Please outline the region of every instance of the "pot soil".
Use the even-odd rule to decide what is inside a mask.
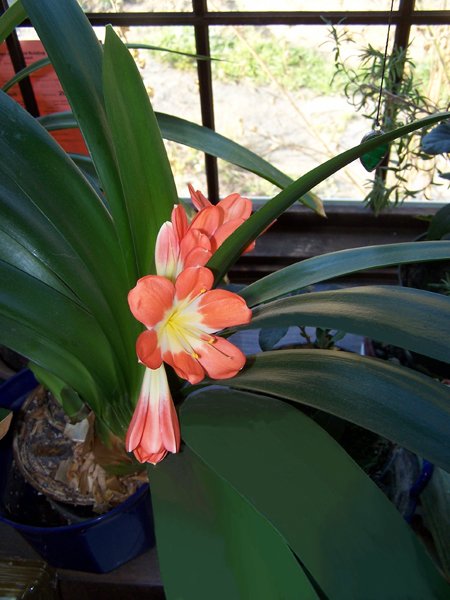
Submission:
[[[41,389],[32,394],[17,426],[0,443],[0,520],[16,529],[51,566],[61,568],[100,573],[108,572],[132,559],[155,545],[149,488],[147,484],[142,485],[143,475],[116,476],[103,467],[105,448],[97,449],[89,426],[83,441],[76,441],[69,423],[57,404]],[[0,386],[0,406],[18,411],[25,397],[36,384],[30,382],[29,370],[16,375]],[[48,497],[24,481],[22,459],[24,454],[28,470],[32,467],[34,480],[47,493],[53,490],[51,469],[55,468],[53,479],[62,479],[64,486],[71,488],[73,498],[81,503],[73,505]],[[95,512],[117,502],[121,503],[101,515]],[[117,459],[117,452],[111,452],[114,446],[108,449],[108,463],[111,464],[111,454]],[[20,463],[13,458],[13,433],[15,437],[16,454]],[[137,487],[135,492],[123,502],[119,500]],[[64,468],[58,468],[58,458],[67,463]],[[43,477],[34,474],[38,466]],[[123,458],[122,443],[119,457]],[[78,487],[83,489],[81,496]]]
[[[37,492],[45,497],[54,510],[71,520],[77,517],[85,518],[103,513],[123,502],[148,480],[145,471],[135,472],[135,466],[125,452],[121,441],[113,440],[111,447],[107,448],[94,439],[94,418],[91,413],[81,421],[73,424],[50,393],[40,386],[28,398],[24,404],[16,426],[13,441],[14,465],[11,484],[17,496],[21,475]],[[133,471],[129,474],[120,476],[113,471],[120,467]],[[63,505],[73,505],[75,509]]]

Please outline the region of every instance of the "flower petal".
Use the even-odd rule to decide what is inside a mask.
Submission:
[[[136,342],[136,352],[140,362],[144,364],[151,369],[156,369],[160,367],[162,362],[161,350],[158,344],[158,340],[156,332],[153,330],[146,330],[140,334]]]
[[[161,227],[157,237],[155,249],[155,261],[157,274],[160,276],[165,276],[170,279],[175,278],[176,269],[180,250],[179,238],[178,238],[176,230],[171,222],[166,222]]]
[[[192,185],[188,183],[188,188],[190,193],[191,199],[194,205],[199,211],[212,205],[210,202],[199,190],[195,191]]]
[[[189,252],[186,256],[184,260],[184,268],[192,267],[203,266],[208,262],[212,255],[212,251],[200,247],[196,247]]]
[[[245,220],[250,217],[252,210],[252,203],[249,199],[241,197],[238,193],[234,193],[219,201],[217,206],[224,210],[226,217],[226,221],[239,218]]]
[[[172,282],[164,277],[155,275],[148,275],[138,280],[137,285],[128,293],[128,301],[131,311],[135,318],[150,328],[154,326],[161,321],[166,311],[172,307],[175,293],[175,288]]]
[[[173,353],[169,351],[163,354],[164,361],[168,363],[175,371],[179,377],[186,380],[193,385],[197,384],[205,378],[205,371],[196,358],[190,354],[184,351],[176,353]]]
[[[186,211],[184,207],[180,204],[174,206],[171,216],[171,220],[178,240],[180,240],[186,235],[189,226]]]
[[[189,297],[193,299],[201,293],[211,289],[214,281],[214,277],[211,271],[205,267],[200,266],[198,267],[190,267],[182,271],[175,281],[176,299],[179,301]]]
[[[246,357],[236,346],[224,339],[219,337],[211,336],[211,342],[202,341],[195,349],[198,356],[198,361],[205,370],[208,376],[213,379],[225,379],[233,377],[245,366]]]
[[[195,230],[199,230],[210,238],[214,235],[214,233],[223,222],[224,214],[217,206],[210,206],[199,211],[192,221],[190,228]]]
[[[203,249],[209,252],[211,251],[211,243],[209,237],[200,231],[195,229],[190,229],[180,242],[180,250],[179,269],[182,270],[186,265],[187,257],[194,249]],[[193,267],[198,265],[189,265]]]
[[[238,295],[227,290],[216,289],[207,292],[200,297],[198,305],[198,310],[201,314],[201,323],[205,325],[213,331],[218,331],[224,328],[249,323],[252,316],[252,312],[247,306],[245,300]]]
[[[227,221],[216,230],[213,237],[211,239],[211,246],[212,252],[215,252],[221,245],[244,221],[243,219],[235,219]]]
[[[144,374],[144,378],[139,397],[133,416],[127,431],[125,445],[127,452],[133,451],[140,444],[143,434],[149,408],[150,375],[147,369]]]
[[[137,460],[141,463],[149,463],[155,465],[165,458],[168,452],[162,446],[160,451],[152,453],[149,453],[139,447],[134,450],[134,454]]]

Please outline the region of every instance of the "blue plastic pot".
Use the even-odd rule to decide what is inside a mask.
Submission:
[[[134,558],[155,545],[149,486],[145,484],[124,502],[105,514],[70,525],[53,527],[34,526],[15,522],[6,517],[3,507],[3,500],[8,471],[12,460],[11,436],[6,436],[0,443],[0,520],[16,529],[45,560],[54,567],[100,573],[108,572]],[[37,384],[30,370],[23,370],[0,386],[0,407],[16,410],[20,407],[27,395]]]

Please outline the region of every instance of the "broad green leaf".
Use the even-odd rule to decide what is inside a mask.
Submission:
[[[281,188],[285,188],[292,183],[292,179],[256,154],[235,142],[210,129],[172,115],[161,113],[156,113],[161,132],[164,138],[199,150],[228,162],[255,174]],[[322,216],[324,212],[323,204],[316,194],[309,193],[295,198]]]
[[[221,246],[206,265],[214,271],[217,282],[221,280],[225,274],[243,252],[250,242],[255,239],[276,219],[299,198],[303,196],[320,183],[336,172],[360,157],[364,153],[371,151],[380,145],[394,140],[418,129],[429,126],[450,117],[450,112],[445,112],[419,120],[367,141],[342,153],[313,169],[292,183],[281,192],[265,204],[237,229]]]
[[[72,353],[72,348],[54,342],[53,335],[47,336],[45,332],[41,332],[41,325],[35,330],[31,324],[18,321],[17,316],[9,317],[3,315],[0,311],[0,325],[1,339],[5,346],[14,349],[24,356],[30,357],[33,362],[67,384],[67,386],[77,391],[82,399],[86,402],[95,413],[98,420],[117,435],[124,436],[132,414],[132,408],[123,402],[123,398],[117,399],[115,391],[110,395],[106,395],[104,390],[93,377],[93,370],[90,364],[88,368]],[[105,403],[105,397],[109,399]]]
[[[240,292],[250,307],[260,303],[314,284],[362,270],[390,266],[399,264],[435,260],[450,259],[450,242],[417,242],[371,246],[328,253],[308,259],[279,270],[267,276],[248,286]]]
[[[263,177],[272,183],[283,188],[292,183],[292,179],[255,154],[240,145],[208,128],[196,124],[176,116],[162,113],[156,113],[163,137],[172,141],[195,148],[213,156],[220,158]]]
[[[101,184],[109,203],[120,248],[125,258],[129,289],[134,285],[137,278],[137,266],[130,227],[113,145],[104,103],[102,77],[103,51],[92,27],[76,0],[66,0],[62,3],[51,0],[22,0],[23,4],[57,74],[81,130],[94,162]]]
[[[235,489],[210,469],[188,448],[184,448],[181,454],[169,457],[155,468],[148,467],[156,531],[158,554],[167,600],[183,598],[226,600],[241,598],[254,598],[260,600],[272,600],[276,598],[314,600],[319,598],[285,541],[267,520],[262,517]]]
[[[92,315],[78,304],[33,277],[18,269],[10,266],[0,260],[0,270],[2,285],[0,289],[0,313],[10,319],[16,319],[19,327],[22,322],[43,336],[53,340],[54,344],[67,349],[87,368],[91,370],[99,386],[103,388],[106,397],[113,399],[116,394],[125,391],[116,388],[121,382],[116,372],[117,367],[109,343]],[[30,339],[30,353],[32,351],[34,340]],[[25,354],[29,359],[34,360],[32,356]]]
[[[169,219],[173,207],[178,201],[176,188],[164,145],[144,84],[132,56],[110,26],[106,29],[104,52],[104,93],[107,116],[114,144],[135,251],[139,277],[155,272],[154,251],[157,235],[162,224]]]
[[[281,350],[256,355],[248,359],[248,367],[235,377],[226,382],[229,386],[275,396],[308,405],[350,421],[381,435],[449,470],[450,466],[450,448],[448,442],[448,433],[450,429],[450,388],[418,372],[398,366],[390,362],[359,356],[345,351],[300,349],[296,350]]]
[[[1,339],[3,344],[26,357],[30,355],[33,361],[44,369],[54,373],[74,388],[79,390],[80,394],[93,410],[101,410],[102,406],[100,400],[101,394],[98,384],[94,380],[90,371],[66,348],[58,345],[39,331],[34,329],[30,324],[18,323],[16,317],[6,317],[0,312]]]
[[[19,26],[27,17],[27,14],[22,4],[21,0],[16,0],[5,12],[0,18],[0,44],[11,34],[15,27]]]
[[[251,323],[244,328],[275,327],[302,325],[333,329],[358,334],[401,347],[446,362],[450,362],[450,298],[443,295],[414,289],[394,286],[361,286],[339,290],[308,293],[277,300],[255,309]]]
[[[282,188],[292,183],[292,179],[256,154],[235,142],[210,129],[172,115],[156,112],[155,115],[163,138],[172,141],[191,147],[226,161],[255,174]],[[71,112],[63,112],[43,116],[39,118],[40,123],[49,131],[79,127]],[[320,198],[316,194],[309,192],[298,200],[322,216],[326,215]]]
[[[330,436],[299,410],[275,399],[244,392],[208,388],[188,398],[181,410],[181,424],[186,445],[219,476],[230,484],[275,527],[327,598],[335,600],[346,600],[350,598],[394,600],[401,598],[418,600],[449,597],[449,588],[434,566],[425,550],[391,503]]]
[[[129,289],[127,273],[110,215],[101,200],[73,162],[43,128],[15,102],[0,91],[0,118],[2,125],[2,135],[0,139],[0,152],[3,157],[0,167],[0,207],[3,226],[25,250],[15,257],[15,265],[22,269],[34,269],[39,261],[50,274],[60,279],[62,286],[68,289],[98,320],[117,354],[122,375],[133,380],[137,373],[134,357],[134,343],[138,328],[128,309],[126,298]],[[28,260],[27,251],[37,257],[33,264]],[[2,259],[7,261],[12,252],[6,249]],[[36,278],[42,273],[29,271]]]

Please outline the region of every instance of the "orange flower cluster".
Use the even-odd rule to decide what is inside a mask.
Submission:
[[[146,367],[143,383],[136,408],[127,433],[126,442],[127,451],[133,451],[139,461],[155,464],[163,459],[168,452],[178,452],[180,444],[180,428],[168,385],[164,364],[169,364],[179,376],[193,384],[199,383],[207,376],[213,379],[225,379],[235,376],[245,364],[245,356],[237,347],[214,333],[225,328],[248,323],[251,319],[251,311],[240,296],[225,290],[213,290],[213,273],[204,266],[217,249],[251,214],[251,202],[237,194],[230,195],[214,206],[201,193],[190,186],[191,199],[198,212],[189,225],[185,208],[178,204],[173,210],[171,221],[163,224],[158,235],[155,252],[157,274],[141,278],[130,292],[128,299],[130,308],[135,318],[145,325],[146,329],[138,338],[136,346],[138,358]]]

